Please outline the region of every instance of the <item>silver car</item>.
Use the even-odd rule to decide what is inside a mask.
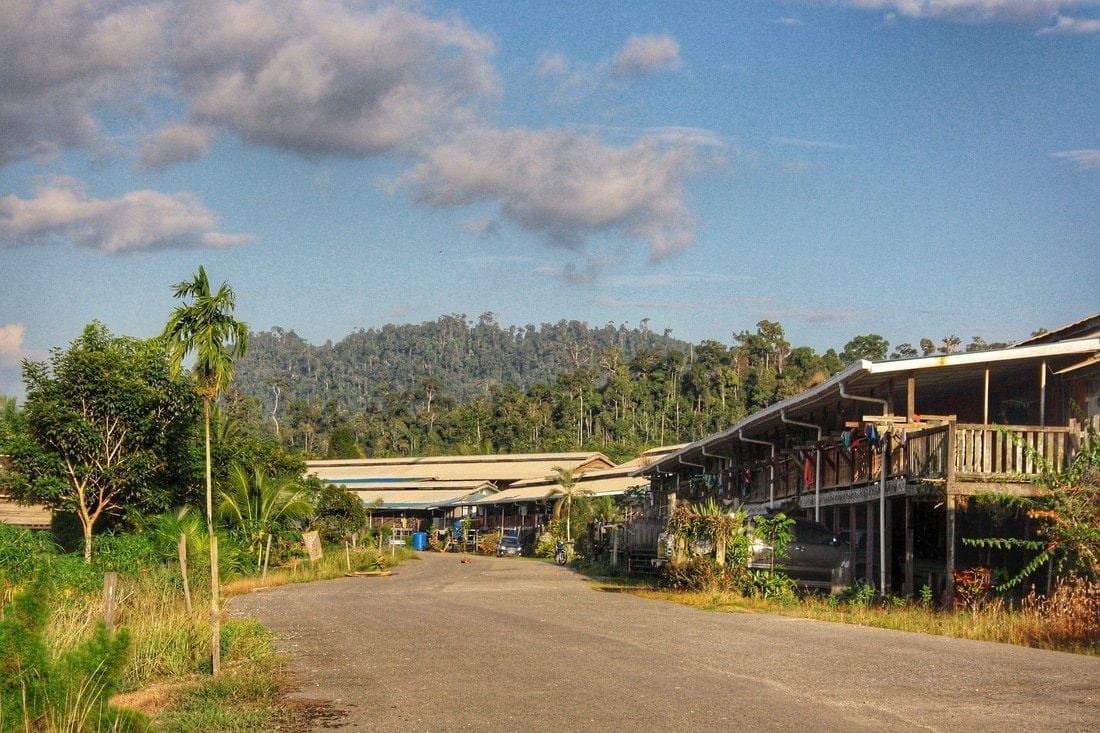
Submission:
[[[773,548],[758,537],[752,537],[749,569],[754,570],[768,570],[773,568],[787,575],[803,588],[818,589],[836,593],[842,592],[851,582],[849,552],[849,546],[822,524],[804,518],[794,518],[794,524],[790,526],[791,540],[783,557],[773,557]],[[751,537],[753,521],[750,517],[749,530]]]
[[[497,549],[497,556],[502,557],[508,555],[522,555],[522,546],[519,538],[514,536],[504,536],[501,539]]]

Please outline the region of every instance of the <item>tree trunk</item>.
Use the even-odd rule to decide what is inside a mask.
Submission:
[[[86,564],[90,564],[92,555],[92,531],[94,519],[83,516],[79,516],[82,526],[84,542],[84,560]]]
[[[210,550],[211,594],[212,654],[212,675],[216,677],[220,675],[220,622],[219,599],[219,575],[217,538],[214,531],[212,508],[212,467],[210,421],[210,398],[205,398],[204,404],[206,475],[206,504]]]

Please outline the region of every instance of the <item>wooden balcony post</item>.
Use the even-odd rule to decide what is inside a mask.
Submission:
[[[953,419],[948,421],[947,444],[947,472],[945,486],[946,497],[945,506],[946,511],[945,544],[945,569],[946,573],[945,606],[950,610],[954,610],[954,595],[955,584],[954,580],[955,560],[956,526],[956,505],[957,501],[956,492],[956,438],[957,422]]]
[[[956,496],[952,493],[948,493],[945,504],[946,514],[945,545],[946,549],[945,572],[945,581],[946,585],[944,594],[945,608],[949,610],[954,610],[955,581],[954,583],[955,558],[956,510]]]

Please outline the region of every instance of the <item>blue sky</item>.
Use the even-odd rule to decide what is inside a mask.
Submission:
[[[0,13],[0,393],[20,394],[18,362],[67,344],[94,318],[121,334],[149,336],[159,332],[173,304],[170,287],[204,264],[211,278],[236,288],[239,316],[257,331],[281,325],[318,344],[360,328],[491,312],[506,326],[571,319],[647,327],[686,339],[723,341],[765,319],[780,321],[793,344],[838,349],[855,334],[878,333],[894,344],[951,335],[1010,341],[1100,311],[1100,0],[787,0],[644,2],[302,2],[203,0],[185,3],[4,0]]]

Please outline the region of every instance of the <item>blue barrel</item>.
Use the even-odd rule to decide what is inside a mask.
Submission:
[[[412,534],[412,546],[414,550],[422,551],[427,549],[428,545],[427,532],[416,532]]]

